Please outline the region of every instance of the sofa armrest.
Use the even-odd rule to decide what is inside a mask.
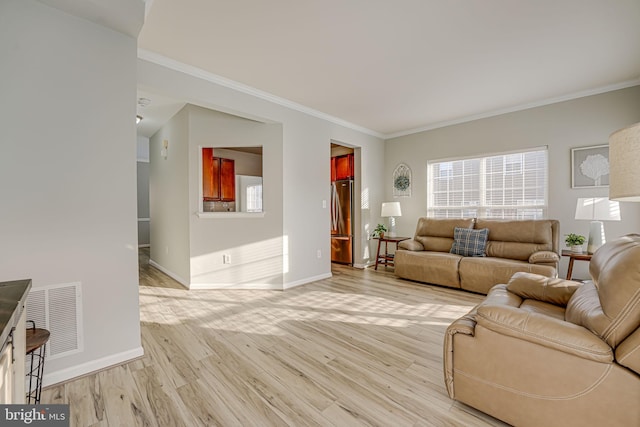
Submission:
[[[453,347],[454,335],[459,334],[466,335],[473,338],[476,323],[475,320],[475,311],[477,308],[476,306],[470,313],[454,321],[447,329],[444,337],[443,350],[444,374],[445,385],[449,396],[453,399],[455,397],[453,377],[454,373],[453,368]]]
[[[398,248],[407,250],[412,251],[422,251],[424,250],[424,246],[419,242],[413,239],[407,239],[409,240],[404,240],[399,242],[398,244]]]
[[[475,330],[478,308],[484,305],[501,305],[515,307],[519,307],[523,300],[516,295],[507,291],[505,284],[498,284],[492,288],[484,300],[474,307],[466,314],[459,318],[449,325],[445,333],[443,350],[445,382],[448,394],[452,399],[455,398],[453,383],[453,346],[454,336],[459,334],[473,338],[475,334]]]
[[[521,272],[517,272],[512,276],[507,285],[507,290],[519,296],[524,299],[533,299],[561,306],[566,306],[573,293],[583,284],[579,282],[555,278],[551,278],[533,273]]]
[[[476,320],[478,325],[498,333],[527,341],[570,354],[586,359],[602,363],[613,363],[613,351],[609,345],[584,327],[538,313],[526,311],[521,309],[507,306],[485,306],[479,306]]]
[[[530,255],[528,262],[532,264],[543,264],[556,265],[560,259],[557,253],[550,251],[538,251]]]

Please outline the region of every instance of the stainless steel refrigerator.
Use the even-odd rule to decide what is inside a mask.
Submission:
[[[352,216],[353,200],[353,180],[339,180],[331,182],[331,258],[332,262],[347,264],[353,264],[353,241],[352,226],[353,220]]]

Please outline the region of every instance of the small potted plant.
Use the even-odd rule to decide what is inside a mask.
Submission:
[[[571,233],[566,235],[565,242],[572,252],[578,253],[582,252],[582,246],[586,240],[585,236],[580,235]]]
[[[375,239],[377,237],[382,239],[383,237],[384,239],[384,234],[387,230],[386,226],[383,224],[378,224],[374,230],[372,235]]]

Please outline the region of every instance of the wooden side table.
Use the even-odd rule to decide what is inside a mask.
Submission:
[[[573,268],[573,264],[575,260],[586,261],[590,261],[592,257],[592,254],[584,253],[586,252],[579,253],[568,250],[562,250],[562,256],[569,257],[569,261],[566,280],[571,280]]]
[[[394,254],[388,253],[388,243],[395,244],[396,250],[398,242],[409,239],[409,237],[390,237],[385,235],[383,238],[378,237],[378,243],[376,255],[375,270],[377,270],[378,265],[381,264],[387,267],[389,266],[394,267]],[[383,241],[384,243],[384,253],[380,255],[380,251]]]

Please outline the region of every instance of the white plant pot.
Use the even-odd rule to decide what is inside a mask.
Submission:
[[[570,248],[571,252],[576,253],[582,253],[583,251],[582,245],[578,245],[574,246],[570,246]]]

